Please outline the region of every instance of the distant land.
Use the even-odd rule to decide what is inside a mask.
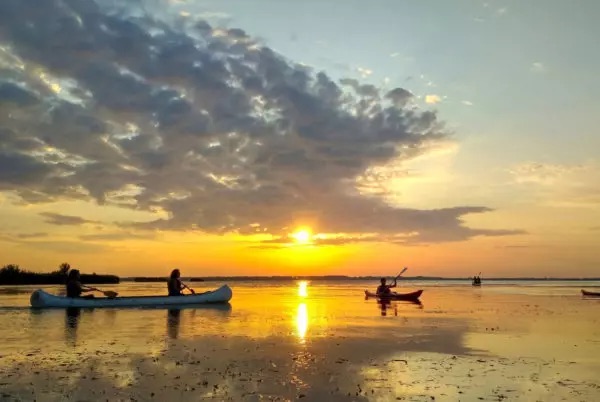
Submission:
[[[62,263],[58,270],[48,273],[39,273],[21,269],[18,265],[10,264],[0,268],[0,285],[61,285],[66,283],[67,276],[70,269],[70,265],[66,263]],[[81,273],[81,282],[85,284],[118,284],[120,280],[119,276],[113,275],[92,273],[88,274]]]
[[[183,280],[194,281],[273,281],[296,280],[312,280],[316,281],[321,280],[329,281],[342,280],[353,280],[360,281],[369,280],[378,281],[381,277],[394,278],[387,276],[355,276],[333,275],[323,275],[319,276],[215,276],[193,277],[182,277]],[[489,278],[483,277],[481,282],[490,281],[600,281],[600,277],[582,278],[535,277],[495,277]],[[398,281],[470,281],[472,277],[440,277],[434,276],[402,276]],[[123,277],[120,281],[131,282],[129,281],[142,282],[165,282],[168,277]]]
[[[123,281],[144,282],[167,282],[168,278],[166,277],[132,277],[130,278],[123,278]],[[201,282],[206,280],[204,278],[188,277],[187,280],[194,282]]]

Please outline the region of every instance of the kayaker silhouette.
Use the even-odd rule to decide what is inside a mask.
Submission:
[[[174,269],[171,273],[168,282],[168,296],[183,296],[184,294],[182,293],[183,289],[187,289],[193,294],[195,294],[195,291],[186,285],[181,282],[180,277],[181,275],[179,269]]]
[[[380,282],[382,283],[377,287],[376,293],[378,296],[381,295],[389,295],[392,293],[390,289],[397,286],[397,280],[395,277],[393,284],[387,285],[387,281],[386,278],[381,278]]]

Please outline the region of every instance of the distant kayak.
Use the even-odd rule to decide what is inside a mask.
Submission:
[[[589,296],[600,297],[600,292],[593,292],[587,291],[582,289],[581,291],[582,295],[587,296]]]
[[[220,303],[227,303],[232,297],[232,292],[228,285],[224,285],[216,290],[196,294],[179,296],[147,296],[119,297],[109,298],[105,297],[91,298],[72,298],[53,295],[40,289],[33,292],[30,298],[31,306],[35,308],[67,308],[71,307],[88,308],[127,307],[172,307],[197,304]]]
[[[401,300],[414,301],[418,300],[424,290],[419,290],[414,292],[401,294],[402,293],[392,293],[384,295],[379,295],[373,292],[365,290],[365,294],[366,298],[375,298],[389,300]]]

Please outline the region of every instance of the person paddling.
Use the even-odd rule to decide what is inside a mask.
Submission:
[[[385,277],[380,279],[381,284],[377,287],[376,294],[379,295],[388,295],[392,293],[390,289],[396,287],[397,283],[397,278],[394,278],[394,280],[393,284],[388,285]]]
[[[181,282],[180,277],[180,273],[179,269],[174,269],[171,273],[168,282],[168,296],[183,296],[182,290],[187,289],[193,294],[195,294],[195,291],[186,285]]]
[[[95,288],[83,286],[80,281],[80,273],[78,269],[74,269],[69,271],[67,279],[66,288],[67,297],[75,298],[77,297],[92,298],[95,296],[90,294],[89,295],[81,296],[82,293],[87,292],[95,291]]]

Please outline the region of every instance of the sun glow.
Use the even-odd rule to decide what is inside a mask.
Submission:
[[[291,237],[298,243],[301,244],[307,244],[311,243],[312,238],[312,234],[310,230],[308,229],[301,229],[296,232],[292,234],[291,233]]]

